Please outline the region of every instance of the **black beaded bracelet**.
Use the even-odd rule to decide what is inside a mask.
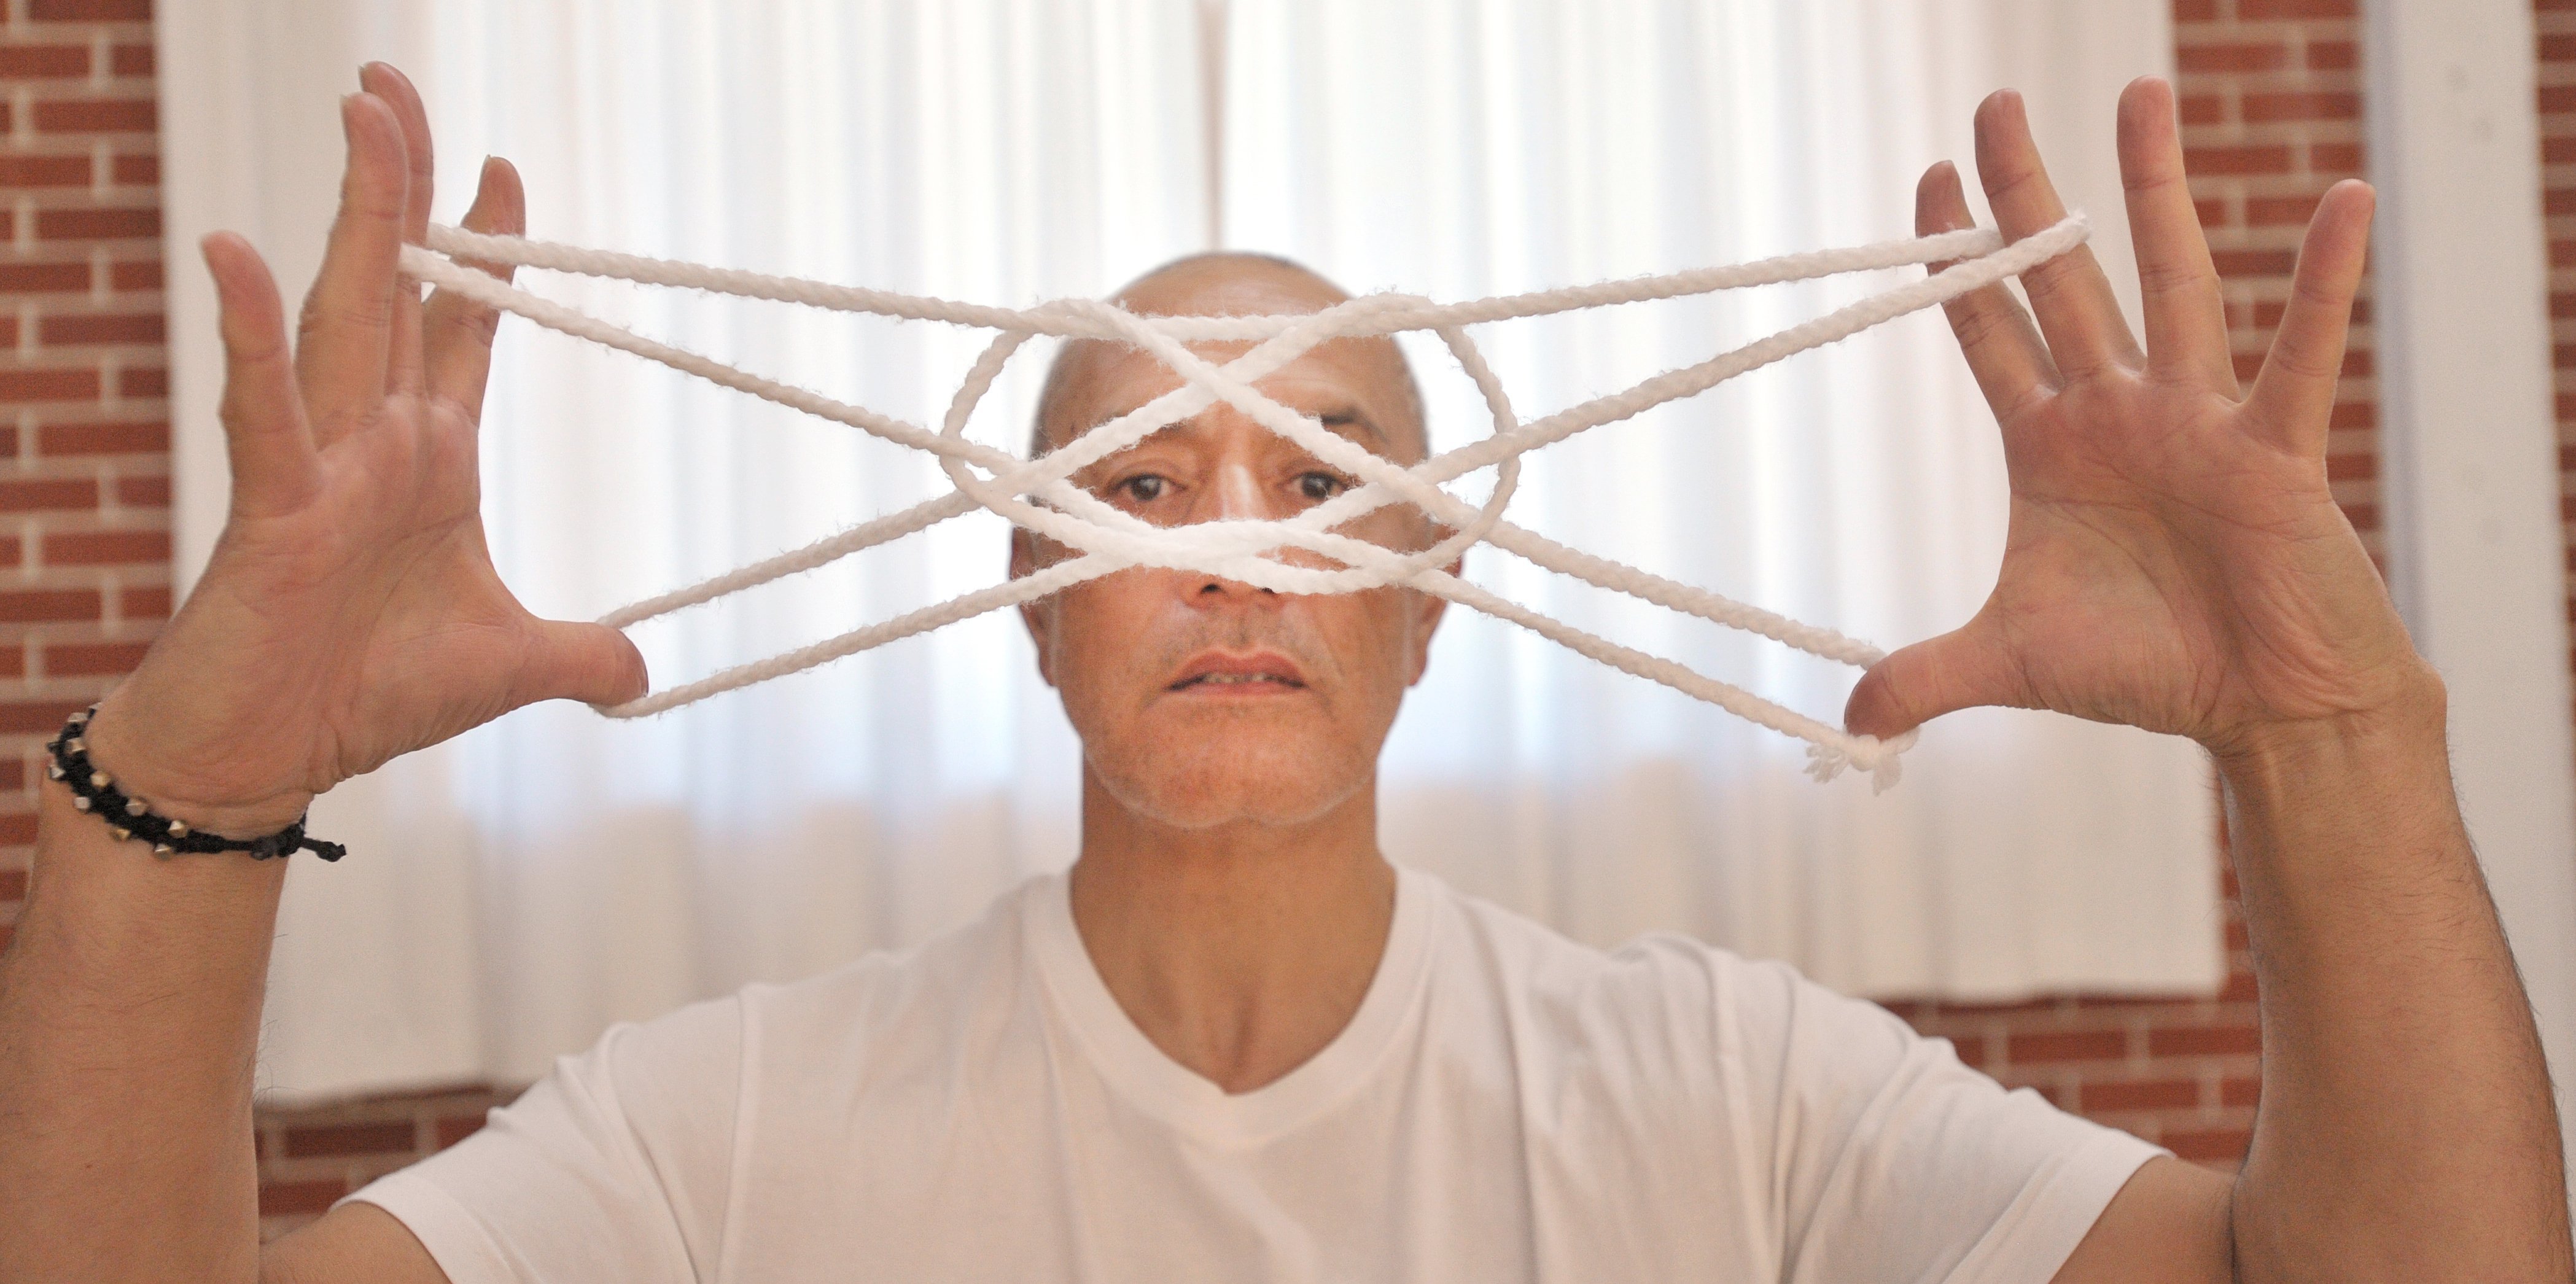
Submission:
[[[303,816],[281,831],[253,840],[235,840],[194,830],[187,824],[154,814],[144,799],[128,797],[117,789],[111,776],[90,764],[83,732],[97,706],[72,714],[60,735],[46,746],[53,756],[47,775],[64,783],[74,795],[74,806],[105,819],[117,841],[139,839],[150,843],[156,854],[246,852],[258,859],[288,856],[309,848],[325,861],[336,861],[346,854],[346,847],[307,836]]]

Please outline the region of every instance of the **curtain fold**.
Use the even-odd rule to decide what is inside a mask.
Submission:
[[[220,225],[250,233],[297,292],[314,270],[340,164],[331,111],[360,57],[392,57],[421,82],[442,148],[440,218],[455,218],[484,152],[520,163],[535,234],[582,244],[1001,303],[1098,293],[1202,242],[1209,215],[1197,6],[1190,0],[1054,2],[206,0],[162,20],[182,558],[201,560],[222,509],[218,352],[194,238]],[[343,787],[317,806],[316,827],[358,854],[290,878],[263,1048],[263,1085],[281,1097],[532,1076],[611,1022],[928,937],[1021,877],[1072,858],[1078,749],[1013,617],[1004,613],[642,723],[607,723],[581,707],[536,707]],[[2117,233],[2107,120],[2118,82],[2168,56],[2160,4],[1438,3],[1233,3],[1225,30],[1224,239],[1303,258],[1356,290],[1397,287],[1451,299],[1903,235],[1913,175],[1933,156],[1960,155],[1975,93],[2018,78],[2071,189]],[[1386,850],[1595,941],[1675,927],[1866,992],[1988,997],[2067,988],[2186,990],[2218,981],[2210,796],[2189,746],[2053,718],[1981,712],[1938,723],[1890,795],[1797,777],[1798,747],[1467,612],[1453,612],[1386,757]],[[1513,518],[1576,544],[1894,645],[1963,621],[1992,579],[2004,504],[1994,432],[1937,317],[1919,317],[1533,457]],[[504,324],[484,438],[487,522],[506,579],[540,612],[583,618],[939,492],[935,466],[854,434],[515,322]],[[685,346],[920,421],[933,420],[986,335],[529,274],[533,288]],[[838,632],[1001,577],[1005,527],[984,515],[636,632],[661,685]],[[1487,328],[1477,336],[1528,416],[1822,312],[1892,276]],[[1480,549],[1471,579],[1830,718],[1852,674],[1565,586]],[[976,418],[975,435],[1018,451],[1047,351],[1032,344]],[[1444,351],[1414,348],[1444,445],[1481,423]]]

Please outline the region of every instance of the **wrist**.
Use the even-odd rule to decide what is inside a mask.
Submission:
[[[142,799],[153,812],[202,832],[233,839],[252,839],[281,831],[304,816],[316,795],[302,790],[246,790],[225,785],[172,763],[154,752],[150,726],[119,708],[111,694],[83,729],[82,737],[90,761],[130,797]]]
[[[2437,673],[2420,662],[2394,681],[2380,700],[2325,716],[2254,723],[2203,742],[2224,780],[2234,790],[2274,788],[2322,775],[2418,769],[2430,763],[2448,776],[2447,693]]]

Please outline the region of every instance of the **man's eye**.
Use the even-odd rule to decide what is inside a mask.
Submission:
[[[1134,502],[1149,503],[1162,497],[1168,488],[1169,480],[1158,475],[1145,474],[1129,478],[1118,483],[1116,489]]]
[[[1334,474],[1321,472],[1308,472],[1299,477],[1298,484],[1304,497],[1312,501],[1321,502],[1331,499],[1348,489],[1348,481]]]

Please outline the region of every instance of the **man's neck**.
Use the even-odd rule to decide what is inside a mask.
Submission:
[[[1248,1092],[1281,1078],[1329,1045],[1356,1013],[1375,975],[1393,920],[1396,876],[1376,848],[1373,787],[1322,817],[1296,826],[1233,824],[1182,831],[1136,815],[1085,775],[1083,850],[1070,879],[1072,915],[1091,961],[1125,1014],[1164,1054],[1230,1093]]]

